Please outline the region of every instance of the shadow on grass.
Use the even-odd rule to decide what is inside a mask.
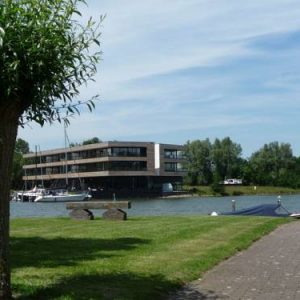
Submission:
[[[181,287],[180,282],[170,281],[160,274],[142,274],[143,270],[139,273],[127,272],[120,266],[120,271],[104,271],[100,269],[98,274],[94,272],[86,274],[89,270],[84,270],[80,273],[60,277],[54,284],[37,286],[18,283],[13,283],[14,299],[21,300],[43,300],[58,299],[89,300],[114,299],[139,300],[168,299],[169,293]],[[151,243],[148,239],[129,238],[103,239],[62,238],[46,239],[38,237],[17,238],[11,238],[11,260],[13,269],[25,267],[52,268],[63,266],[74,266],[83,261],[119,256],[125,254],[120,251],[130,251],[142,245]],[[188,295],[193,295],[193,298],[184,297],[175,299],[215,299],[195,291]]]
[[[117,238],[113,239],[69,238],[62,238],[46,239],[38,237],[19,237],[17,238],[11,238],[11,255],[12,267],[13,269],[23,267],[46,267],[69,266],[75,265],[84,260],[90,260],[102,258],[106,258],[121,255],[119,251],[131,250],[142,244],[146,244],[150,242],[149,240],[136,238]]]
[[[167,280],[161,275],[154,275],[146,276],[133,273],[117,273],[119,274],[93,275],[84,275],[65,278],[56,284],[45,288],[38,289],[25,296],[26,292],[21,296],[16,296],[14,300],[48,300],[52,299],[93,300],[152,300],[205,300],[230,299],[227,295],[222,295],[210,290],[206,290],[200,291],[200,289],[190,286],[183,287],[178,283]],[[19,285],[15,288],[20,291],[27,289]]]
[[[73,276],[65,278],[51,286],[35,290],[26,295],[26,286],[16,285],[14,286],[14,290],[23,295],[21,296],[15,296],[14,299],[21,300],[38,300],[59,299],[90,300],[113,299],[119,299],[133,300],[144,299],[142,300],[165,299],[168,297],[168,291],[173,290],[179,287],[179,284],[166,280],[162,275],[155,275],[145,276],[140,274],[120,272],[121,273],[110,274],[100,274]]]

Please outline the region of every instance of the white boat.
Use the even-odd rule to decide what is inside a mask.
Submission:
[[[15,192],[15,193],[13,196],[12,200],[17,201],[27,202],[31,202],[35,201],[36,198],[45,194],[46,192],[46,190],[42,188],[38,188],[35,186],[32,190]]]
[[[223,181],[223,184],[226,185],[242,185],[243,181],[242,183],[242,179],[239,179],[234,178],[230,179],[227,179]]]
[[[51,193],[38,196],[35,198],[34,202],[59,202],[78,201],[83,201],[88,199],[91,197],[87,192],[75,194],[70,194],[67,192],[60,192],[56,193]]]
[[[59,202],[78,201],[82,201],[87,200],[92,197],[88,192],[74,193],[70,193],[69,194],[67,190],[52,190],[40,189],[39,193],[38,193],[32,197],[30,201],[37,202]],[[64,127],[65,141],[65,149],[67,149],[67,139],[68,141],[66,130],[66,126]],[[68,186],[68,176],[67,167],[65,171],[66,186]],[[67,161],[67,152],[65,152],[65,161]],[[40,163],[41,165],[41,161],[40,159]],[[42,169],[41,172],[42,174]]]

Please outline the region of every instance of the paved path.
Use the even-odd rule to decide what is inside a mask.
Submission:
[[[170,296],[169,300],[215,299],[276,300],[300,299],[300,221],[295,221],[281,226],[270,234],[262,238],[245,251],[241,252],[229,259],[221,263],[203,276],[203,278],[189,284],[175,294]]]

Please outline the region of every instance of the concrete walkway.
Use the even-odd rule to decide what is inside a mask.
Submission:
[[[272,300],[300,299],[300,221],[295,221],[282,226],[253,244],[250,248],[221,263],[203,276],[203,278],[186,285],[183,289],[170,296],[169,300],[219,299]]]

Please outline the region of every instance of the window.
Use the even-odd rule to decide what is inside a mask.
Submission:
[[[165,171],[168,172],[183,172],[184,170],[183,165],[181,163],[171,162],[166,162],[165,165]]]
[[[164,157],[167,158],[176,159],[177,157],[177,150],[169,149],[165,149],[164,152]]]
[[[108,149],[111,149],[111,156],[118,157],[145,157],[147,154],[147,149],[144,147],[113,147]]]
[[[71,168],[71,173],[78,173],[79,169],[79,166],[77,165],[72,165]]]
[[[108,170],[113,171],[146,171],[147,169],[147,162],[143,161],[114,161],[108,163]]]
[[[79,153],[77,152],[72,152],[71,154],[71,158],[72,160],[76,160],[80,158]]]
[[[179,159],[183,159],[184,157],[184,151],[178,150],[177,153],[177,158]]]

